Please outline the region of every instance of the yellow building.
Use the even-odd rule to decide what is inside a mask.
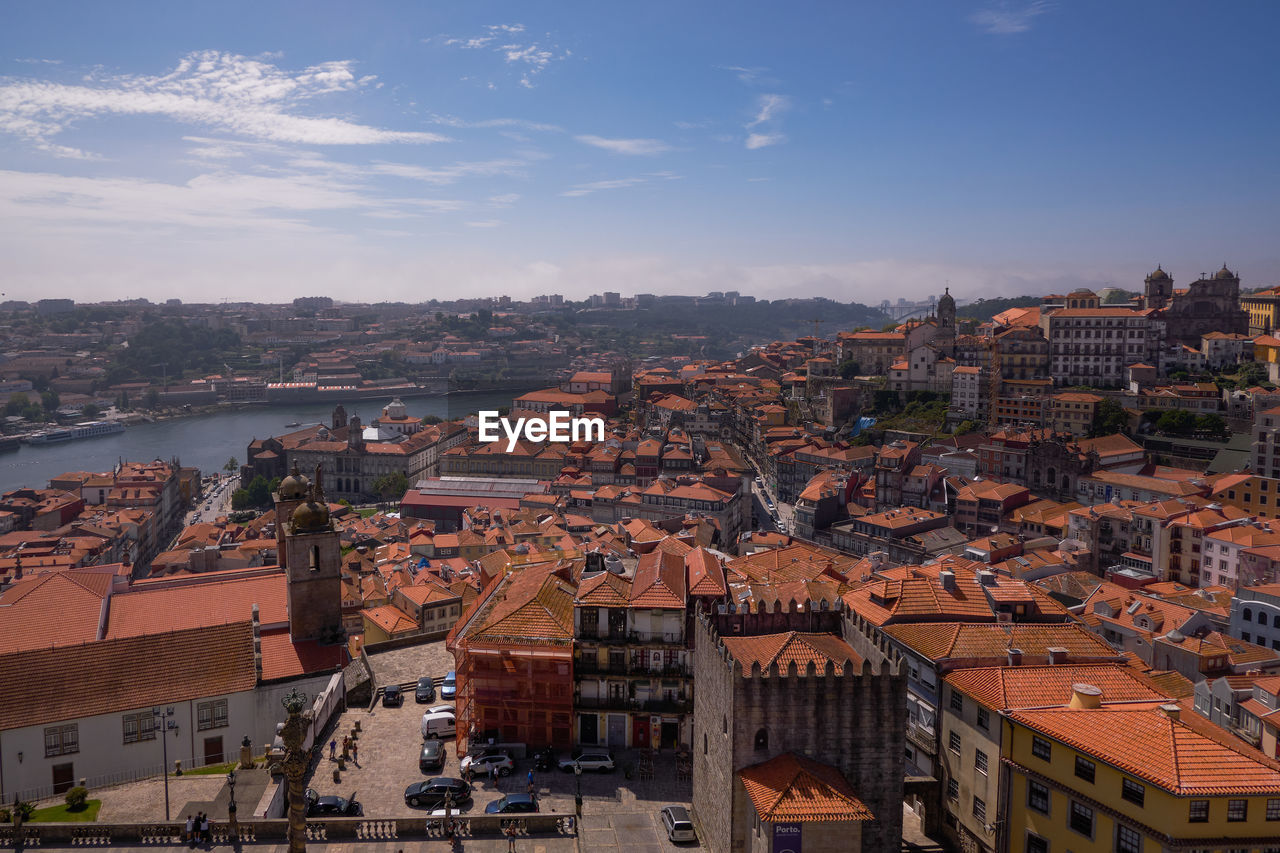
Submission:
[[[1009,779],[1006,810],[996,828],[1008,853],[1160,853],[1165,851],[1267,853],[1280,852],[1280,770],[1246,745],[1177,705],[1146,702],[1088,708],[1063,707],[1010,711],[1003,716],[1002,760]]]
[[[1249,314],[1249,334],[1269,334],[1280,328],[1280,287],[1273,287],[1255,293],[1241,296],[1241,307]]]
[[[1105,399],[1099,395],[1085,392],[1063,392],[1053,395],[1051,405],[1051,426],[1055,431],[1075,435],[1087,435],[1092,425],[1097,407]]]
[[[1280,518],[1280,479],[1264,477],[1251,474],[1232,474],[1221,477],[1215,484],[1211,495],[1216,502],[1238,508],[1249,514],[1263,518]]]

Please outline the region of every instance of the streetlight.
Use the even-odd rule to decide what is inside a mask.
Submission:
[[[175,733],[179,730],[177,723],[173,720],[174,710],[171,705],[162,711],[158,706],[152,709],[153,716],[160,731],[160,739],[162,743],[162,753],[164,780],[166,822],[170,821],[170,802],[168,776],[167,741],[166,732],[172,729]]]
[[[238,840],[237,806],[234,795],[235,786],[237,779],[234,768],[227,775],[227,782],[230,788],[230,799],[228,807],[228,813],[231,835],[233,840]]]

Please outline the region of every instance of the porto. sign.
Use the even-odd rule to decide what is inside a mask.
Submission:
[[[773,826],[773,853],[802,853],[802,825],[798,823],[778,823]]]

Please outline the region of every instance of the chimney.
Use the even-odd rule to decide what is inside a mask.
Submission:
[[[987,587],[994,587],[996,584],[996,576],[995,572],[988,570],[982,570],[978,572],[978,579],[981,585]]]
[[[1061,647],[1049,647],[1048,650],[1049,665],[1060,665],[1066,663],[1068,654],[1068,650]]]
[[[943,590],[951,591],[955,591],[955,576],[954,572],[947,570],[939,572],[939,579],[940,585]]]
[[[1022,659],[1023,653],[1021,649],[1015,648],[1010,648],[1007,650],[1008,658],[1008,666],[1018,666],[1022,664]]]
[[[1180,705],[1170,703],[1161,705],[1159,709],[1161,714],[1170,720],[1177,721],[1180,719]]]
[[[1100,707],[1102,693],[1101,689],[1093,685],[1085,683],[1074,683],[1072,689],[1072,696],[1068,706],[1073,709],[1095,709]]]

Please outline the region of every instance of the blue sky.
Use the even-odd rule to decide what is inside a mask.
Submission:
[[[1173,2],[611,3],[8,3],[0,39],[0,240],[7,297],[242,299],[277,302],[312,293],[362,301],[421,300],[471,295],[739,290],[766,298],[815,295],[862,302],[939,292],[947,283],[961,299],[1111,284],[1135,289],[1158,262],[1182,284],[1227,262],[1250,287],[1280,280],[1277,82],[1273,43],[1280,7],[1265,3],[1202,4]]]

